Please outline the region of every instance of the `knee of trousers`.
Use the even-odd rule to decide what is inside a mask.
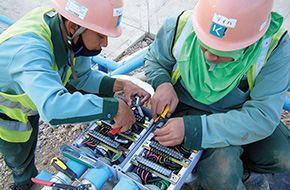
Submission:
[[[201,184],[204,188],[206,187],[211,189],[214,188],[214,189],[218,188],[220,189],[232,187],[234,188],[241,183],[241,179],[243,172],[243,165],[240,156],[243,151],[241,147],[236,147],[234,146],[232,147],[221,148],[205,150],[203,155],[197,165],[197,173],[200,180]]]
[[[268,165],[272,165],[277,172],[286,172],[290,171],[290,154],[289,152],[280,154],[279,155],[275,155],[275,157],[273,157],[273,163]]]

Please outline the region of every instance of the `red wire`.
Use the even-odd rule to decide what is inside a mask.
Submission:
[[[148,171],[145,177],[144,183],[147,184],[147,178],[149,174],[149,173]]]
[[[139,172],[140,168],[137,168],[137,171],[136,171],[139,176]]]
[[[148,157],[148,154],[151,152],[149,151],[148,150],[145,156],[146,157]]]
[[[180,153],[179,149],[176,147],[174,148]]]
[[[142,170],[141,177],[142,180],[145,181],[143,177],[144,174],[144,170]]]
[[[91,144],[94,142],[92,141],[85,143],[90,146],[95,147],[98,145],[94,144],[96,145]]]
[[[89,140],[88,138],[85,142],[82,142],[82,144],[86,144]]]
[[[149,157],[152,156],[156,158],[157,160],[158,161],[160,157],[161,156],[158,156],[154,154],[151,152],[149,156]]]

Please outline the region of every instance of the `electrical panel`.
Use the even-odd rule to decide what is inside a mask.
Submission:
[[[112,129],[113,121],[106,121],[102,120],[91,124],[71,145],[73,148],[84,152],[91,157],[98,158],[101,162],[109,167],[113,175],[111,179],[120,180],[121,177],[127,177],[132,179],[140,189],[157,189],[168,190],[179,189],[183,184],[192,171],[201,156],[201,151],[188,150],[182,145],[171,147],[167,147],[163,146],[154,140],[153,132],[156,128],[160,128],[166,123],[167,119],[165,118],[160,118],[157,122],[153,120],[149,109],[140,106],[131,107],[136,117],[136,123],[127,131],[122,133]]]

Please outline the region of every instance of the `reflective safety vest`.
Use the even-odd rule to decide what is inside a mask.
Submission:
[[[175,40],[173,45],[172,52],[173,55],[177,61],[173,68],[171,81],[175,85],[181,75],[179,71],[179,69],[178,60],[181,49],[186,38],[188,33],[190,30],[192,26],[192,18],[191,16],[193,13],[192,9],[191,11],[186,11],[182,13],[179,15],[177,27],[175,33]],[[254,85],[256,76],[258,75],[262,68],[266,63],[273,50],[276,48],[281,38],[286,31],[286,29],[282,28],[280,28],[278,32],[274,35],[273,36],[263,40],[262,45],[261,51],[257,59],[255,64],[253,64],[246,74],[249,86],[249,88],[251,91]]]
[[[9,94],[0,91],[0,108],[7,116],[16,121],[4,120],[0,118],[0,138],[6,141],[11,142],[24,142],[28,141],[32,132],[32,127],[28,119],[29,116],[37,115],[38,113],[37,109],[35,105],[28,96],[24,93],[19,95]],[[0,36],[0,44],[14,36],[19,35],[30,32],[34,33],[46,41],[49,46],[51,51],[53,52],[53,44],[51,38],[51,31],[48,24],[44,21],[44,15],[53,16],[56,14],[55,9],[42,7],[34,10],[22,18],[17,22],[11,26],[4,32]],[[64,87],[68,81],[71,74],[71,68],[69,68],[63,80]],[[55,59],[52,66],[52,70],[58,71],[58,69]]]

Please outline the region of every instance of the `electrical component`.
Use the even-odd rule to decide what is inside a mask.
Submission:
[[[92,130],[88,132],[88,136],[89,135],[106,144],[116,149],[120,146],[120,143],[117,142],[113,140],[108,137],[103,135],[100,133],[96,131],[94,131]]]
[[[164,179],[170,182],[171,183],[177,183],[179,179],[179,177],[171,171],[153,162],[142,157],[135,156],[135,158],[131,161],[132,163],[133,164],[139,168],[140,168],[148,172],[152,173],[152,174],[161,178],[161,180]],[[141,178],[143,181],[145,180]],[[149,175],[149,174],[150,173],[146,174]]]
[[[155,151],[160,151],[164,153],[163,155],[165,155],[169,157],[171,156],[172,157],[178,160],[182,160],[183,158],[183,154],[179,153],[178,152],[171,149],[167,147],[161,145],[155,141],[147,141],[152,151],[157,150]]]

